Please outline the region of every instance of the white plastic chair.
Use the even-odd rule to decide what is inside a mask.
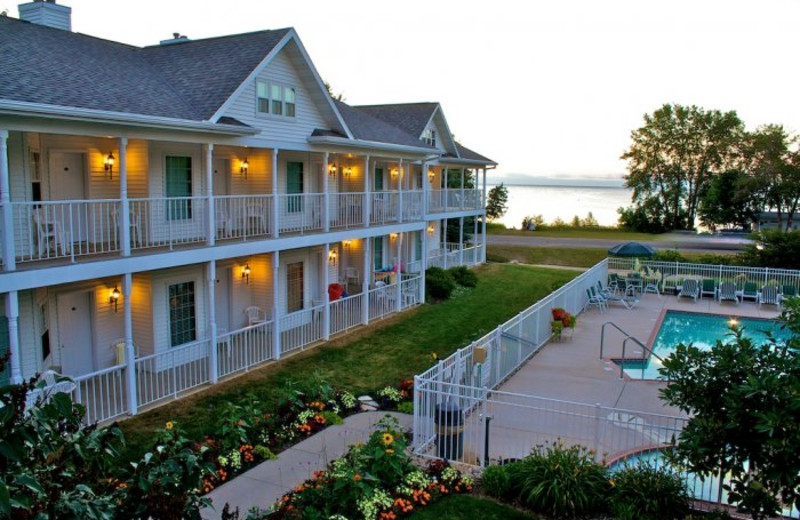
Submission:
[[[345,281],[347,286],[352,281],[357,285],[359,284],[360,280],[359,272],[357,268],[353,267],[345,267]]]
[[[38,254],[45,257],[56,256],[59,249],[62,255],[66,255],[69,251],[69,245],[66,241],[61,223],[51,216],[42,213],[43,208],[33,211],[33,218],[37,233],[37,240]]]
[[[247,317],[249,326],[255,325],[266,322],[266,316],[264,312],[260,307],[256,306],[250,306],[245,309],[245,313]]]

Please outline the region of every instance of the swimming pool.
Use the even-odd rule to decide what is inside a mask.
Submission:
[[[691,344],[703,350],[710,350],[718,339],[726,343],[734,340],[729,327],[734,324],[744,329],[744,335],[758,344],[765,342],[770,331],[778,341],[788,338],[789,332],[780,329],[781,323],[775,320],[735,317],[710,314],[702,314],[678,311],[667,311],[662,321],[657,335],[652,345],[653,352],[662,359],[670,355],[678,344]],[[624,373],[634,379],[660,379],[658,371],[662,364],[659,360],[651,356],[647,360],[624,360]],[[634,353],[625,355],[630,358],[641,355],[641,349],[637,355],[633,349]],[[630,341],[627,348],[635,347]]]

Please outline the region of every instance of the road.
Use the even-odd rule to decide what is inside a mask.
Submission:
[[[728,253],[740,251],[752,241],[740,236],[718,236],[700,235],[685,233],[668,233],[659,236],[656,240],[643,242],[657,250],[688,250],[701,253]],[[625,241],[622,240],[596,239],[592,238],[583,239],[547,237],[537,236],[535,231],[527,235],[497,235],[489,234],[486,241],[490,245],[506,245],[540,247],[609,248]]]

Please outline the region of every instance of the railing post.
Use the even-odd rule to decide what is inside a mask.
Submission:
[[[599,462],[602,457],[600,454],[600,432],[601,410],[601,406],[598,402],[595,405],[594,432],[593,441],[593,447],[595,454],[595,460]]]
[[[323,339],[327,342],[330,338],[330,299],[328,289],[330,282],[329,260],[330,250],[330,245],[327,241],[323,246],[323,261],[325,264],[323,271],[323,300],[324,304],[322,317],[323,319]]]
[[[273,201],[272,213],[273,231],[273,237],[278,239],[280,226],[279,225],[279,209],[280,203],[278,195],[278,156],[279,150],[274,147],[272,155],[271,189]]]
[[[209,349],[209,379],[211,384],[216,384],[218,381],[218,360],[217,333],[215,295],[216,277],[216,261],[212,260],[206,263],[206,274],[207,292],[208,308],[207,312],[209,325],[208,330],[208,335],[210,344]]]
[[[329,152],[325,151],[323,157],[323,170],[322,175],[323,179],[323,203],[322,214],[324,219],[323,224],[323,231],[327,233],[330,229],[330,205],[329,182],[328,167],[329,169]],[[323,258],[327,261],[327,255]]]
[[[414,381],[413,387],[414,391],[413,396],[413,414],[412,425],[413,431],[412,444],[414,453],[416,453],[420,443],[418,438],[420,430],[421,416],[422,409],[421,404],[421,394],[422,392],[420,384],[420,378],[418,375],[414,375],[413,381]]]
[[[488,390],[484,385],[481,397],[482,415],[481,413],[484,422],[483,435],[482,451],[480,459],[480,465],[485,468],[489,465],[490,443],[490,423],[492,418],[488,414]]]
[[[397,182],[398,194],[398,206],[397,221],[402,224],[403,221],[403,193],[402,184],[405,177],[404,171],[403,161],[401,157],[398,164],[398,178]]]
[[[10,357],[9,361],[10,367],[10,382],[13,384],[21,384],[23,381],[21,369],[21,351],[19,337],[19,303],[17,291],[8,291],[5,296],[5,314],[7,318],[9,341],[9,349]]]
[[[273,296],[273,308],[272,312],[273,328],[273,344],[274,356],[277,361],[281,358],[281,337],[280,330],[281,326],[280,321],[280,314],[277,299],[277,288],[279,277],[280,252],[276,251],[272,255],[272,274]]]
[[[132,273],[125,273],[122,280],[123,302],[123,310],[126,362],[126,367],[125,371],[126,379],[126,385],[129,413],[135,416],[138,412],[138,402],[136,372],[136,366],[135,351],[133,342],[132,311]]]
[[[368,227],[370,224],[371,203],[370,190],[371,171],[370,170],[370,157],[368,154],[365,158],[364,167],[364,179],[363,183],[364,193],[363,216],[363,223],[364,227]]]
[[[122,136],[119,140],[119,169],[120,191],[119,224],[120,228],[118,229],[122,256],[130,256],[131,252],[130,217],[130,205],[128,197],[128,185],[127,150],[128,139]],[[137,228],[137,232],[141,234],[141,230]]]
[[[206,213],[206,225],[208,229],[206,230],[207,244],[212,247],[215,243],[216,233],[215,212],[213,192],[213,153],[214,145],[209,143],[205,145],[206,157],[205,156],[206,166],[206,198],[207,204]]]
[[[500,367],[502,363],[501,356],[502,348],[502,327],[498,326],[495,330],[494,346],[495,354],[495,377],[493,382],[492,380],[491,388],[493,388],[497,385],[501,378],[500,376],[501,374]]]
[[[363,297],[362,302],[362,322],[365,326],[369,323],[370,297],[370,291],[369,293],[371,271],[369,262],[370,256],[370,238],[366,237],[362,239],[363,243],[362,251],[363,261],[362,293]]]
[[[16,260],[13,219],[13,213],[10,198],[10,177],[8,157],[8,147],[7,143],[9,135],[9,131],[4,129],[0,131],[0,203],[2,206],[3,241],[2,246],[2,253],[3,267],[5,271],[10,271],[15,270],[15,262]]]

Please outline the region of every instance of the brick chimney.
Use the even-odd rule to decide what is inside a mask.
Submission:
[[[35,0],[25,4],[18,5],[20,20],[63,30],[71,31],[71,8],[63,5],[57,5],[55,0]]]

